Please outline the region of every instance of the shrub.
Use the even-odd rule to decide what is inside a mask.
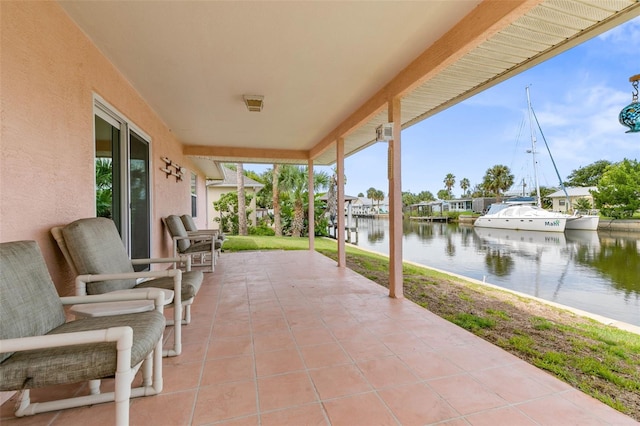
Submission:
[[[248,234],[250,235],[261,236],[273,236],[275,235],[275,231],[271,228],[265,224],[261,224],[261,225],[255,227],[251,226],[248,229]]]

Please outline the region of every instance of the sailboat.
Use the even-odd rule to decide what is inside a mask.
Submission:
[[[562,232],[566,229],[596,230],[598,225],[598,216],[571,215],[544,210],[541,205],[540,189],[538,179],[536,156],[536,140],[533,129],[532,119],[534,115],[530,100],[528,85],[526,89],[529,115],[533,161],[537,198],[537,205],[533,205],[530,201],[508,201],[501,203],[495,203],[490,206],[489,211],[474,222],[474,227],[485,228],[494,228],[532,231]],[[559,178],[559,174],[552,157],[553,164]],[[545,144],[550,155],[550,151],[545,139]],[[564,186],[560,178],[561,185],[564,190]]]
[[[573,215],[567,215],[566,230],[579,230],[596,231],[599,224],[599,215],[582,214],[577,211],[575,211]],[[531,115],[535,120],[537,125],[557,176],[559,181],[560,186],[566,197],[566,205],[571,206],[570,198],[552,155],[534,111],[531,106],[529,94],[529,88],[527,85],[526,89],[531,124]],[[536,186],[538,197],[538,206],[541,206],[540,191],[536,174]],[[535,137],[533,134],[533,130],[531,130],[532,144],[533,153],[535,153]],[[534,172],[536,163],[534,157]]]
[[[474,227],[507,229],[530,231],[564,232],[569,215],[548,211],[529,203],[507,201],[502,203],[495,203],[491,205],[487,213],[477,218],[474,223]]]

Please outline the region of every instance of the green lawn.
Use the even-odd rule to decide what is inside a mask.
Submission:
[[[222,249],[226,252],[232,252],[250,250],[307,250],[309,246],[307,237],[294,238],[292,237],[256,236],[227,236]],[[315,238],[315,245],[317,249],[336,250],[337,245],[335,240],[324,238]]]

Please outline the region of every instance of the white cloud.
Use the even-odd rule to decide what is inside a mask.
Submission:
[[[606,41],[610,44],[628,45],[632,45],[634,40],[640,40],[640,16],[633,19],[602,34],[597,38]]]

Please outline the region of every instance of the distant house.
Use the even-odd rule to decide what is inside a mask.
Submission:
[[[355,215],[369,215],[373,214],[372,207],[372,200],[368,199],[364,197],[357,197],[352,203],[352,213]]]
[[[381,213],[382,214],[388,213],[389,209],[389,201],[388,197],[384,197],[384,199],[380,202],[364,197],[358,197],[352,201],[352,213],[355,215],[369,215]]]
[[[552,200],[552,210],[562,212],[573,210],[576,202],[581,199],[587,199],[593,207],[594,201],[591,191],[596,191],[597,187],[593,186],[591,187],[582,187],[566,188],[567,193],[562,190],[556,191],[546,197]],[[567,204],[567,194],[569,197],[569,204]]]
[[[447,200],[449,206],[449,210],[452,211],[464,212],[473,210],[473,200],[468,198],[463,198],[459,199],[453,199]]]
[[[219,229],[219,223],[215,219],[220,217],[220,212],[215,210],[212,203],[218,201],[224,193],[237,192],[237,175],[235,171],[223,166],[222,168],[224,179],[217,181],[209,181],[207,184],[208,209],[209,213],[207,220],[207,227],[210,229]],[[254,180],[244,176],[245,193],[252,196],[251,202],[246,207],[251,210],[249,217],[249,226],[256,226],[257,219],[256,210],[256,194],[264,185]]]

